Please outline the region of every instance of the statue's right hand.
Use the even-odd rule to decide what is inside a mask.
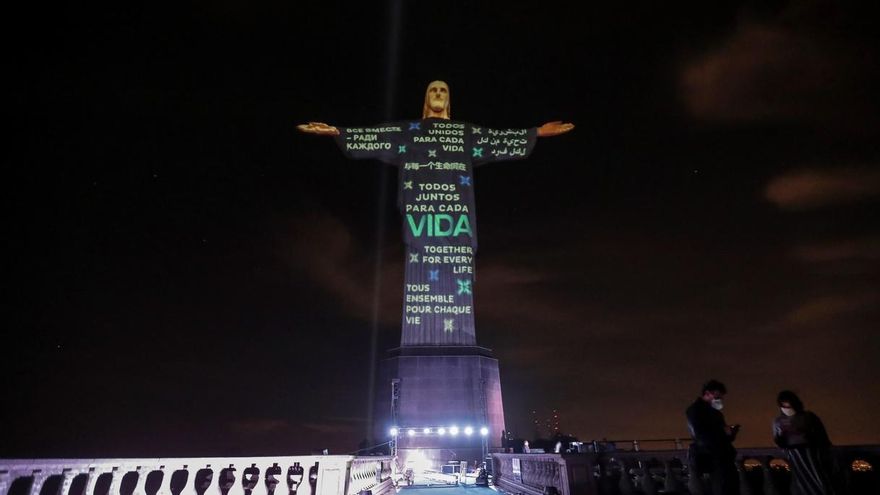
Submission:
[[[319,122],[310,122],[307,124],[303,124],[297,125],[297,129],[302,132],[306,133],[322,135],[331,135],[335,136],[340,134],[337,128],[328,124]]]

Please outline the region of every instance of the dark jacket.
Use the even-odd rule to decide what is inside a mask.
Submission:
[[[802,411],[790,417],[781,415],[775,419],[773,426],[773,434],[774,442],[781,448],[807,447],[828,449],[831,444],[825,428],[818,416],[809,411]]]
[[[695,402],[687,408],[686,413],[689,430],[693,439],[693,443],[690,449],[693,454],[710,456],[717,459],[735,459],[736,451],[732,444],[736,432],[729,434],[725,431],[726,424],[723,414],[701,398],[697,398]]]

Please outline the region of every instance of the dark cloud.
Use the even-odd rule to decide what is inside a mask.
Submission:
[[[815,298],[805,302],[791,312],[786,318],[787,322],[796,325],[809,324],[813,325],[824,322],[831,322],[852,313],[868,308],[880,307],[880,292],[870,292],[868,293],[841,295],[829,295]]]
[[[880,195],[880,168],[859,168],[827,169],[805,169],[791,171],[772,179],[765,188],[764,194],[767,199],[781,208],[795,210],[817,208],[835,204],[852,202]]]
[[[328,292],[345,312],[364,321],[371,321],[374,314],[373,307],[374,303],[373,290],[374,277],[379,276],[391,290],[381,291],[378,300],[379,308],[378,315],[383,323],[392,324],[400,321],[399,314],[401,297],[397,286],[389,281],[403,280],[403,262],[384,261],[378,265],[379,273],[375,272],[376,264],[361,247],[365,243],[355,238],[350,230],[338,219],[324,211],[316,210],[293,219],[286,226],[288,230],[279,247],[279,256],[297,271],[305,273],[313,284]]]
[[[330,421],[325,421],[321,422],[305,422],[302,426],[310,430],[321,433],[332,434],[347,434],[353,436],[357,436],[364,427],[360,424],[355,424],[350,422]]]
[[[229,429],[233,432],[244,435],[262,435],[282,432],[286,432],[291,429],[289,422],[283,419],[265,418],[247,418],[245,419],[234,420],[229,423]]]
[[[877,122],[875,112],[876,102],[869,88],[876,83],[876,74],[873,68],[876,53],[861,42],[844,33],[853,28],[834,15],[843,13],[840,4],[826,4],[819,8],[815,2],[793,2],[775,16],[751,17],[745,14],[732,34],[685,65],[680,81],[683,100],[692,116],[709,121],[741,123],[758,122],[784,122],[822,126],[825,131],[835,130],[862,134],[871,132],[868,127]]]
[[[880,260],[880,236],[858,239],[849,239],[806,244],[794,247],[794,256],[798,259],[810,263],[819,263],[855,260],[862,260],[873,261]]]

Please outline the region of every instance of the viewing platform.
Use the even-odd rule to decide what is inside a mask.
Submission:
[[[407,495],[487,495],[500,492],[516,495],[585,495],[684,494],[697,495],[707,493],[704,480],[688,473],[686,448],[674,448],[667,450],[621,450],[574,453],[493,453],[487,466],[490,486],[477,486],[475,472],[460,477],[455,473],[413,473],[411,485],[407,483],[396,459],[389,456],[360,457],[344,455],[130,459],[34,459],[0,460],[0,495],[366,495],[388,495],[400,490]],[[782,451],[775,448],[739,449],[737,464],[742,495],[789,495],[790,473]],[[846,495],[872,495],[880,493],[880,445],[834,446],[832,452]]]

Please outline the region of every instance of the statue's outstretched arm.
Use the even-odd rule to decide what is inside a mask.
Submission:
[[[297,129],[302,132],[307,133],[321,135],[329,135],[336,136],[340,134],[339,130],[334,126],[319,122],[310,122],[307,124],[303,124],[297,125]]]
[[[571,123],[564,123],[561,121],[552,121],[544,124],[537,129],[537,137],[547,137],[554,136],[571,131],[575,126]]]

